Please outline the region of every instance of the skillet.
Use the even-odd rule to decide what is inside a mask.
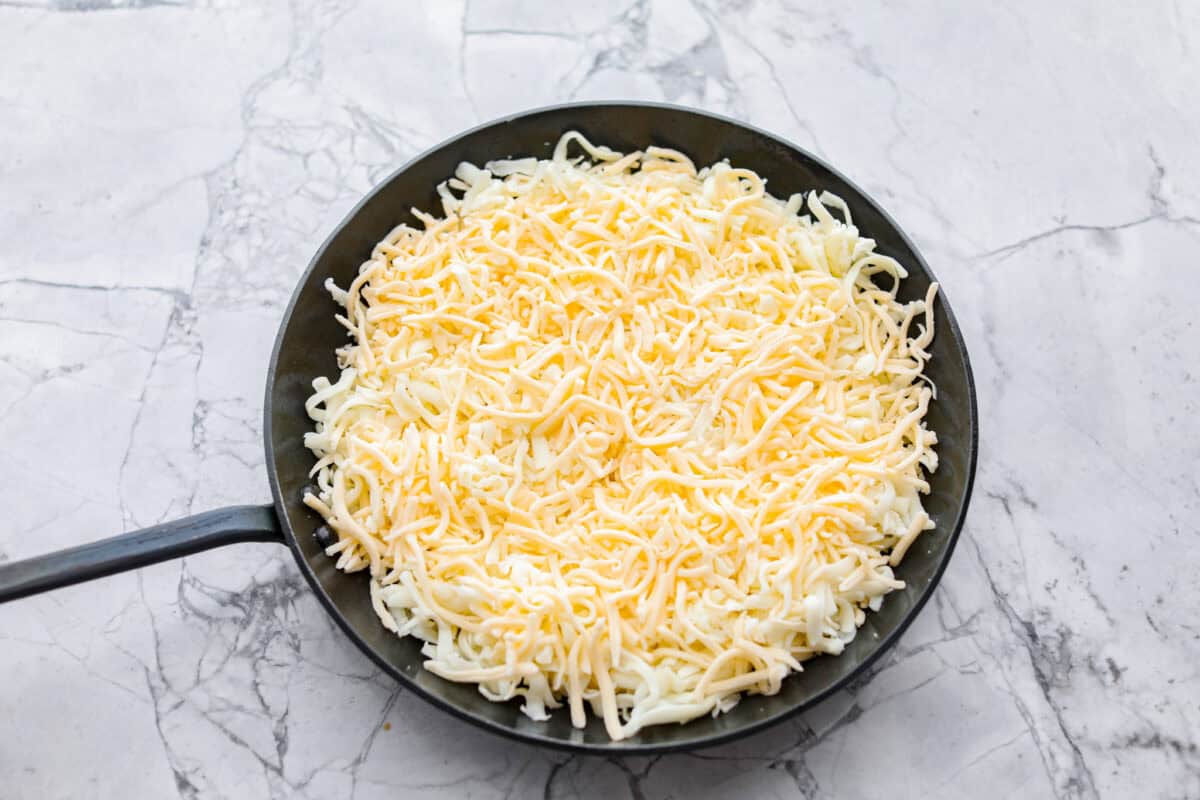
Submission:
[[[855,640],[837,657],[822,656],[805,662],[803,672],[787,677],[779,694],[768,697],[746,695],[731,712],[682,724],[653,726],[622,742],[610,742],[600,721],[592,718],[585,729],[574,729],[562,709],[545,722],[531,721],[518,710],[519,702],[492,703],[472,685],[451,683],[423,669],[418,640],[393,636],[380,624],[371,606],[365,573],[341,574],[323,551],[331,533],[302,501],[314,460],[301,439],[313,427],[303,408],[315,376],[337,376],[334,350],[346,342],[346,332],[334,319],[336,308],[323,284],[330,276],[341,287],[349,284],[378,241],[400,222],[417,223],[410,208],[441,209],[434,186],[452,174],[459,162],[526,156],[548,158],[561,133],[574,128],[595,142],[626,152],[652,144],[679,149],[701,166],[723,159],[763,174],[776,197],[811,189],[831,190],[846,202],[861,233],[878,241],[878,251],[896,258],[910,273],[900,286],[901,302],[923,297],[934,277],[910,240],[875,202],[834,168],[784,140],[734,120],[683,107],[644,103],[610,102],[553,106],[496,120],[461,134],[420,155],[384,180],[349,213],[315,254],[285,310],[267,371],[263,431],[273,505],[228,507],[27,560],[0,565],[0,602],[239,542],[270,541],[286,545],[324,608],[359,649],[402,685],[441,708],[487,730],[535,744],[593,753],[647,754],[709,746],[748,735],[815,704],[859,676],[895,642],[929,599],[948,562],[967,513],[978,449],[978,426],[973,379],[963,338],[943,291],[939,293],[935,311],[937,330],[925,372],[938,389],[926,419],[938,436],[939,469],[931,476],[926,508],[937,527],[920,536],[896,571],[907,587],[886,596],[880,611],[869,613]]]

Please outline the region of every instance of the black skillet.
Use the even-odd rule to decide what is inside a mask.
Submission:
[[[977,422],[973,380],[964,343],[944,293],[937,298],[937,330],[926,372],[938,389],[926,421],[938,435],[939,470],[932,476],[926,507],[937,527],[920,537],[896,572],[908,587],[887,596],[880,611],[867,614],[866,623],[841,656],[814,658],[773,697],[747,696],[729,713],[684,724],[652,727],[625,741],[611,743],[597,719],[577,731],[562,710],[546,722],[533,722],[520,713],[517,702],[498,704],[485,700],[472,685],[450,683],[424,670],[417,641],[397,638],[382,627],[370,605],[366,574],[343,575],[323,553],[321,520],[301,503],[314,457],[302,445],[302,435],[312,427],[303,407],[314,377],[336,375],[334,351],[347,337],[334,318],[336,308],[322,285],[329,276],[344,288],[377,242],[401,220],[416,224],[408,209],[440,209],[434,187],[453,172],[458,162],[527,155],[547,157],[563,131],[577,129],[593,140],[626,152],[653,144],[679,149],[700,166],[724,159],[765,176],[776,197],[811,189],[830,190],[845,200],[859,229],[910,271],[899,292],[903,301],[925,295],[933,275],[912,244],[885,212],[850,181],[812,155],[776,137],[732,120],[685,108],[639,103],[595,103],[551,107],[487,123],[433,148],[395,172],[361,201],[316,253],[286,309],[267,371],[264,424],[266,462],[275,505],[229,507],[25,561],[0,565],[0,602],[237,542],[273,541],[290,546],[300,569],[326,609],[357,647],[400,683],[440,707],[483,728],[532,743],[599,753],[651,753],[712,745],[749,734],[816,703],[859,675],[895,642],[929,598],[947,564],[964,521],[976,466]]]

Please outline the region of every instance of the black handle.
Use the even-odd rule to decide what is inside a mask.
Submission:
[[[256,541],[285,542],[273,507],[245,505],[215,510],[72,548],[11,563],[0,564],[0,603],[49,590],[59,588],[234,543]]]

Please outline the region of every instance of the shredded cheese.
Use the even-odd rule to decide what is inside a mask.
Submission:
[[[316,491],[306,498],[340,537],[327,551],[344,571],[370,569],[373,605],[390,631],[422,638],[427,669],[449,680],[475,683],[489,700],[522,699],[525,713],[538,720],[565,703],[575,726],[584,726],[588,705],[617,741],[645,727],[729,710],[743,691],[769,694],[814,654],[838,654],[886,593],[903,586],[891,570],[921,532],[934,527],[919,499],[936,464],[935,435],[922,422],[934,391],[922,374],[933,333],[934,284],[924,299],[902,305],[895,297],[904,269],[858,233],[843,202],[829,193],[771,197],[760,175],[722,163],[698,170],[684,154],[659,147],[622,155],[569,132],[550,158],[463,164],[440,189],[444,218],[413,211],[424,227],[401,225],[380,242],[346,291],[328,284],[353,341],[339,351],[340,379],[317,378],[307,408],[317,427],[304,441],[316,455]]]

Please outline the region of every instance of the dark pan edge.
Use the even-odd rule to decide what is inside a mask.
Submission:
[[[973,488],[977,462],[979,427],[975,381],[962,332],[944,293],[939,292],[938,304],[943,318],[939,323],[939,336],[949,331],[961,351],[969,405],[969,449],[964,489],[953,526],[940,559],[927,587],[916,599],[903,619],[854,670],[807,700],[781,712],[738,729],[687,742],[658,744],[588,743],[570,742],[504,726],[454,705],[426,691],[384,659],[357,634],[325,590],[299,548],[281,492],[272,435],[272,401],[279,358],[286,328],[301,294],[334,239],[377,193],[417,162],[446,147],[481,130],[529,116],[574,108],[657,108],[710,118],[744,128],[799,153],[842,180],[874,208],[910,249],[932,282],[937,278],[906,233],[877,201],[840,171],[803,148],[762,129],[730,117],[675,104],[631,101],[603,101],[554,104],[496,118],[463,131],[425,150],[389,174],[361,198],[332,230],[316,251],[299,279],[283,314],[270,357],[265,389],[263,434],[268,480],[284,537],[299,568],[328,614],[367,657],[405,688],[440,709],[479,728],[521,742],[569,752],[602,755],[651,755],[708,748],[755,734],[816,705],[860,677],[901,638],[936,590],[954,551],[966,519]]]

